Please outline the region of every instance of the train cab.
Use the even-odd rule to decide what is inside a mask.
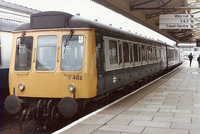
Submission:
[[[13,35],[13,44],[9,76],[9,87],[11,96],[6,106],[8,111],[12,111],[13,110],[9,104],[13,102],[20,103],[13,112],[18,114],[22,104],[28,104],[31,106],[36,106],[41,98],[42,100],[46,99],[49,103],[53,98],[57,106],[59,100],[65,97],[75,103],[75,110],[71,113],[76,113],[78,105],[75,100],[81,98],[91,98],[97,95],[97,80],[96,59],[95,31],[91,28],[70,28],[70,26],[75,24],[67,23],[65,19],[72,17],[59,12],[55,12],[47,17],[44,17],[48,15],[45,13],[36,14],[31,17],[31,23],[25,24],[16,29]],[[40,23],[46,21],[45,25]],[[52,23],[48,23],[50,18]],[[61,106],[63,101],[59,101]]]

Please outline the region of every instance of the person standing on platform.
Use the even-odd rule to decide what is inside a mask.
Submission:
[[[188,57],[190,61],[190,67],[193,59],[193,56],[191,52],[189,56],[188,54]]]
[[[197,59],[199,67],[200,67],[200,54],[199,57]]]

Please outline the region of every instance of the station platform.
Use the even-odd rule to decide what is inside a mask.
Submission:
[[[53,133],[55,134],[139,134],[196,134],[200,134],[200,69],[197,62],[193,60],[192,67],[189,66],[189,62],[186,61],[180,66],[172,72],[167,74],[143,87],[142,87],[137,91],[126,96],[110,105],[95,112],[65,127]]]

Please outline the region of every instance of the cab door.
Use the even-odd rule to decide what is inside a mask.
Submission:
[[[97,95],[101,94],[105,92],[105,76],[104,63],[104,59],[103,44],[103,39],[100,37],[96,37],[96,59],[97,63],[96,61],[97,67]]]

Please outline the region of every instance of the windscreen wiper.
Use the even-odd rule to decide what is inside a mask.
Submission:
[[[66,50],[66,45],[67,47],[73,35],[74,31],[75,30],[71,30],[64,44],[65,49],[64,50],[64,54]]]
[[[20,41],[19,42],[17,42],[17,46],[16,46],[16,54],[17,56],[19,55],[19,46],[20,46],[20,44],[24,44],[24,36],[26,35],[26,32],[24,32],[21,34]],[[19,44],[19,43],[21,43]]]
[[[23,32],[21,36],[20,43],[21,44],[25,43],[24,42],[24,37],[26,34],[26,32]]]

